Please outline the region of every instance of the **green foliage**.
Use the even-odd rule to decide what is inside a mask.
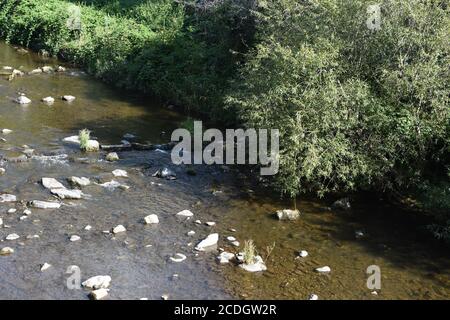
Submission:
[[[79,133],[80,149],[83,150],[89,151],[88,148],[88,143],[90,139],[90,131],[87,129],[81,129]]]
[[[448,32],[450,23],[447,6],[438,1],[411,2],[400,0],[381,1],[382,30],[371,30],[366,27],[367,7],[372,1],[325,0],[321,1],[269,0],[260,2],[258,13],[257,46],[247,55],[248,59],[226,100],[228,108],[238,114],[247,127],[280,129],[280,172],[272,181],[273,185],[284,193],[292,196],[305,191],[313,191],[321,195],[331,191],[343,191],[373,188],[385,191],[413,186],[427,175],[441,171],[445,164],[450,132],[449,97],[450,87]]]

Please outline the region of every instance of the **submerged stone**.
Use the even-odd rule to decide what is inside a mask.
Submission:
[[[208,248],[217,245],[218,239],[219,239],[219,235],[218,233],[214,233],[209,235],[199,243],[197,245],[195,248],[195,250],[200,251],[206,251],[204,250]]]
[[[284,210],[279,210],[276,212],[276,216],[277,216],[279,220],[295,220],[299,218],[300,214],[299,210],[282,209]]]

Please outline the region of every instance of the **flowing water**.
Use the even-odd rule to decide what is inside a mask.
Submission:
[[[116,90],[94,79],[75,68],[68,66],[66,72],[18,77],[11,82],[0,78],[0,129],[7,128],[13,130],[0,144],[1,165],[7,172],[0,177],[0,193],[16,194],[18,202],[0,204],[0,217],[3,221],[0,231],[0,248],[8,246],[16,250],[12,255],[0,256],[0,299],[86,299],[88,292],[82,289],[68,289],[67,280],[72,274],[66,273],[68,266],[75,265],[80,268],[82,280],[95,275],[111,275],[112,281],[109,299],[160,299],[161,295],[168,294],[171,299],[215,299],[226,298],[271,299],[305,299],[313,292],[323,299],[448,299],[450,295],[450,257],[447,248],[429,239],[420,229],[421,224],[406,213],[379,203],[357,202],[351,213],[333,212],[321,201],[302,199],[298,204],[303,216],[295,222],[276,221],[271,213],[288,205],[264,194],[258,187],[236,170],[221,166],[173,166],[168,153],[159,151],[119,151],[120,161],[112,163],[104,160],[106,152],[86,154],[61,142],[64,137],[76,135],[81,128],[88,128],[102,144],[118,144],[126,133],[134,134],[138,143],[166,143],[170,138],[170,133],[185,120],[184,116],[140,95]],[[233,264],[219,265],[216,260],[217,251],[195,253],[193,248],[198,241],[214,231],[220,234],[219,246],[233,252],[240,251],[224,238],[233,235],[243,244],[245,239],[253,239],[261,255],[265,258],[268,270],[262,273],[249,273]],[[95,183],[82,189],[87,198],[79,200],[62,200],[62,208],[54,210],[31,209],[31,214],[25,219],[20,219],[30,200],[56,200],[40,183],[41,177],[53,177],[67,185],[66,178],[72,176],[87,177],[99,184],[114,179],[131,187],[127,190],[104,188]],[[10,46],[0,42],[0,68],[8,66],[27,71],[46,65],[57,66],[62,62],[44,59],[32,53],[20,53]],[[369,265],[379,265],[381,272],[381,288],[376,296],[366,285],[367,277],[366,270]],[[177,173],[177,180],[163,180],[151,175],[162,167],[168,167]],[[5,161],[21,155],[26,147],[34,149],[34,156],[23,162]],[[152,213],[157,214],[161,222],[157,225],[144,225],[141,219]],[[33,103],[23,106],[12,101],[24,92]],[[119,224],[124,225],[128,231],[115,235],[104,232]],[[180,218],[174,215],[185,208],[195,213],[193,219]],[[129,178],[114,178],[111,173],[115,168],[128,171]],[[179,264],[169,260],[176,253],[184,253],[188,258]],[[314,268],[329,265],[332,271],[328,274],[317,274]],[[39,101],[46,96],[55,96],[55,103],[49,106]],[[60,100],[61,95],[73,95],[77,99],[70,103]],[[10,233],[17,233],[21,238],[11,241],[3,240]],[[197,219],[216,222],[215,226],[194,223]],[[299,249],[310,252],[307,258],[297,258]],[[44,262],[53,265],[41,273],[40,267]],[[356,240],[354,233],[362,229],[364,237]],[[74,242],[69,241],[70,235],[79,235],[81,240]],[[268,254],[265,248],[273,245],[273,250]],[[186,234],[191,230],[197,232],[192,237]],[[10,208],[18,209],[15,213],[7,213]],[[84,229],[87,224],[93,227],[88,231]]]

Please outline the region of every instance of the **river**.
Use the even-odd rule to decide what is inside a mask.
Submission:
[[[61,141],[65,137],[78,134],[79,129],[88,128],[101,144],[118,144],[126,133],[136,135],[135,141],[142,143],[167,143],[171,134],[187,117],[139,93],[122,92],[95,79],[76,68],[66,65],[66,72],[23,76],[10,81],[0,78],[0,128],[12,129],[11,133],[1,135],[0,154],[3,159],[20,156],[25,149],[34,149],[34,156],[23,162],[2,161],[1,166],[7,171],[0,178],[0,193],[16,194],[18,201],[13,203],[0,203],[0,217],[3,221],[0,231],[0,247],[10,246],[16,251],[12,255],[0,256],[0,299],[88,299],[88,291],[81,289],[69,289],[67,268],[72,265],[79,266],[82,280],[97,275],[110,275],[112,280],[108,299],[160,299],[163,294],[172,299],[307,299],[310,294],[317,294],[320,299],[450,299],[450,259],[448,248],[430,238],[422,229],[422,224],[407,213],[378,201],[356,201],[350,213],[330,210],[328,202],[300,197],[297,204],[303,216],[296,221],[278,221],[272,216],[275,211],[289,206],[233,168],[221,166],[173,166],[169,153],[158,151],[119,151],[120,161],[114,162],[104,161],[106,152],[83,153]],[[236,253],[240,249],[230,244],[225,237],[234,236],[242,245],[246,239],[253,239],[261,255],[265,258],[268,270],[261,273],[248,273],[232,263],[222,265],[217,262],[218,251],[197,252],[193,249],[200,240],[214,232],[220,233],[219,247]],[[53,177],[68,186],[66,179],[71,176],[87,177],[96,182],[82,189],[87,198],[79,200],[63,200],[60,210],[45,210],[32,208],[27,218],[21,218],[29,200],[56,200],[41,184],[42,177]],[[0,41],[0,67],[9,66],[25,71],[48,65],[55,67],[64,64],[53,59],[44,59],[36,54],[20,52]],[[375,264],[381,269],[381,286],[376,295],[367,286],[366,268]],[[177,180],[163,180],[152,175],[165,166],[177,173]],[[114,179],[131,187],[127,190],[103,188],[97,184]],[[141,219],[150,214],[157,214],[161,223],[146,226]],[[27,105],[20,105],[12,101],[24,92],[33,102]],[[116,235],[104,232],[121,223],[128,231]],[[176,213],[185,209],[191,210],[195,215],[190,219],[176,217]],[[115,169],[127,170],[129,178],[114,178],[111,173]],[[177,263],[170,260],[177,252],[188,256],[185,261]],[[327,274],[316,273],[314,268],[329,265],[332,271]],[[55,103],[50,106],[39,101],[46,96],[55,96]],[[60,100],[61,95],[73,95],[77,99],[70,103]],[[4,240],[7,234],[17,233],[21,238],[12,241]],[[298,250],[308,250],[308,257],[298,258]],[[45,262],[52,266],[44,271],[39,270]],[[76,234],[82,239],[72,242],[68,239]],[[273,245],[273,250],[267,258],[266,247]],[[354,235],[359,229],[365,235],[360,238]],[[204,225],[208,221],[217,222],[214,226]],[[192,229],[196,235],[186,235]],[[198,218],[203,224],[194,223]]]

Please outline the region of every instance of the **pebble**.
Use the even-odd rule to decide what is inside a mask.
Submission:
[[[112,174],[116,177],[128,177],[128,175],[126,171],[125,170],[117,169],[113,171],[112,170]]]
[[[218,233],[214,233],[209,235],[199,243],[197,245],[195,248],[195,250],[199,251],[203,251],[207,248],[213,246],[217,244],[219,238],[219,234]]]
[[[214,222],[206,222],[205,224],[209,226],[214,226],[217,224]]]
[[[42,272],[50,268],[51,266],[51,264],[45,263],[41,266],[40,271]]]
[[[32,212],[30,211],[32,210],[26,209],[23,211],[23,214],[29,216],[27,215],[31,215]]]
[[[4,225],[3,224],[3,221],[1,217],[0,219],[0,226]]]
[[[173,256],[175,257],[170,257],[170,260],[173,262],[181,262],[185,260],[186,260],[187,257],[183,254],[179,253],[177,253]]]
[[[181,211],[176,214],[177,216],[192,217],[194,214],[189,210],[183,210]]]
[[[300,257],[304,258],[308,256],[308,252],[305,250],[301,250],[299,253],[299,257]]]
[[[236,241],[236,238],[232,236],[228,236],[226,239],[231,242]]]
[[[78,241],[81,240],[81,237],[77,235],[72,235],[69,240],[72,242]]]
[[[126,228],[122,225],[118,225],[112,229],[112,233],[116,234],[118,233],[125,232],[126,230]]]
[[[148,224],[157,224],[159,223],[159,219],[157,215],[155,214],[151,214],[147,216],[144,219],[145,223]]]
[[[236,247],[239,247],[240,246],[240,242],[238,241],[235,241],[231,242],[232,245]]]
[[[167,294],[163,294],[161,297],[162,300],[168,300],[169,299],[169,295]]]
[[[194,223],[198,224],[202,224],[203,223],[199,220],[195,220]]]
[[[2,134],[9,134],[13,132],[13,130],[8,129],[4,128],[6,129],[2,129]]]
[[[217,258],[218,259],[220,264],[223,264],[230,263],[228,262],[236,256],[232,253],[230,253],[225,251],[221,253]]]
[[[60,208],[61,204],[57,202],[50,202],[44,201],[34,200],[30,202],[30,205],[35,208],[44,209],[56,209]]]
[[[191,230],[192,231],[187,232],[187,235],[190,236],[191,236],[195,235],[195,231]]]
[[[62,95],[62,100],[69,102],[71,102],[75,100],[76,98],[74,96],[68,95],[64,95],[63,97]]]
[[[62,66],[58,66],[56,70],[58,72],[65,72],[66,70],[66,68]]]
[[[31,239],[40,238],[40,236],[36,234],[34,235],[28,235],[27,234],[26,239]]]
[[[53,97],[50,96],[42,98],[42,100],[41,101],[47,104],[53,104],[55,100]]]
[[[9,209],[7,212],[8,214],[12,214],[17,212],[17,209],[13,208]]]
[[[319,299],[318,295],[314,294],[311,294],[308,298],[308,300],[318,300]]]
[[[320,267],[315,269],[316,272],[323,273],[327,273],[331,272],[331,268],[328,266],[323,266],[325,267]]]
[[[82,286],[86,288],[98,290],[96,289],[105,289],[109,287],[111,281],[111,277],[107,275],[98,275],[100,276],[95,276],[90,278],[83,282],[82,281]]]
[[[12,234],[7,235],[5,239],[9,241],[15,240],[20,238],[20,236],[14,233]]]
[[[104,288],[100,288],[102,289],[93,290],[89,295],[91,299],[95,300],[99,300],[103,299],[108,296],[109,292],[109,290]]]
[[[19,220],[22,221],[28,218],[28,216],[24,215],[22,216],[21,217],[20,215]]]
[[[7,171],[3,168],[0,168],[0,175],[4,175],[6,172]]]
[[[14,249],[13,249],[9,247],[5,247],[0,250],[0,255],[8,255],[14,253]]]
[[[16,98],[15,102],[19,104],[23,104],[22,105],[31,103],[31,100],[25,96],[18,96],[20,97]]]
[[[85,226],[84,230],[89,231],[93,228],[92,227],[91,225],[86,225],[88,226]]]

